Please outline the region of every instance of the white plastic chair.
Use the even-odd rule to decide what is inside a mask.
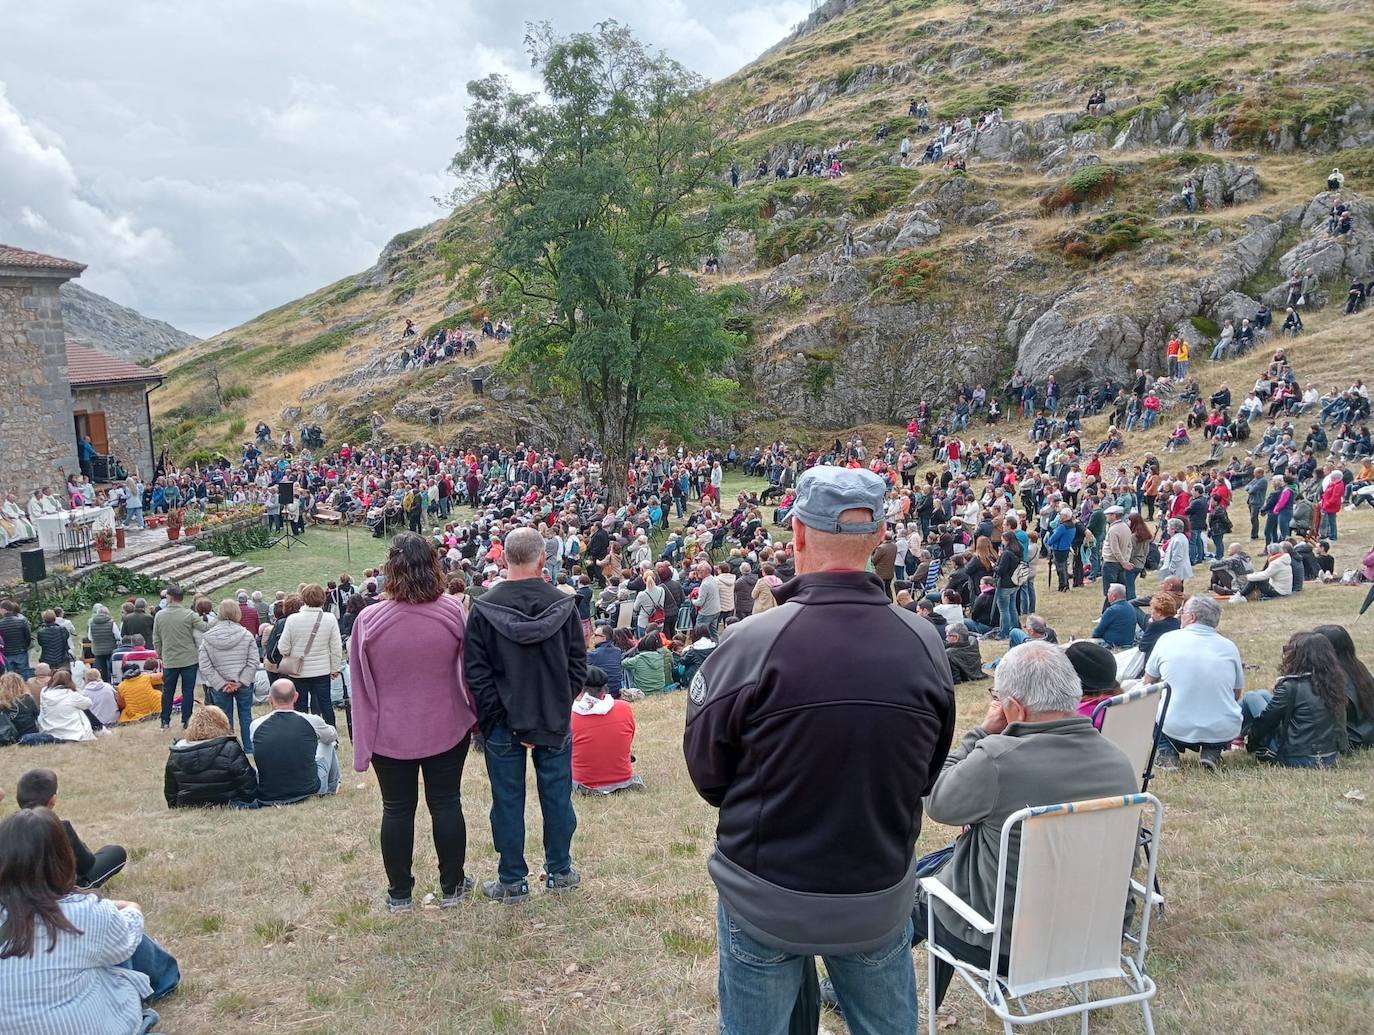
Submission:
[[[1006,819],[1001,833],[996,901],[992,920],[983,916],[933,877],[920,880],[929,897],[944,904],[991,941],[989,966],[985,969],[959,959],[938,944],[935,909],[928,909],[928,1031],[937,1035],[935,1000],[935,959],[945,960],[1000,1019],[1007,1034],[1013,1027],[1078,1014],[1086,1034],[1089,1011],[1139,1003],[1148,1035],[1154,1032],[1149,1004],[1157,989],[1145,970],[1150,909],[1142,909],[1140,931],[1129,955],[1122,952],[1122,925],[1128,896],[1146,897],[1155,875],[1163,806],[1152,794],[1131,795],[1022,809]],[[1010,836],[1020,825],[1020,842],[1006,978],[999,977]],[[1130,879],[1138,831],[1147,807],[1154,810],[1144,886]],[[1075,1002],[1054,1009],[1026,1012],[1024,996],[1058,988],[1071,992]],[[1129,991],[1091,1000],[1089,985],[1108,980],[1125,982]]]
[[[1148,685],[1140,685],[1100,702],[1093,711],[1093,721],[1103,735],[1124,752],[1141,778],[1141,792],[1148,791],[1158,736],[1171,699],[1171,689],[1166,681]]]

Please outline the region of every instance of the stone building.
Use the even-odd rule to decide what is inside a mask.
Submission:
[[[38,485],[62,486],[67,476],[78,469],[77,434],[90,434],[98,451],[114,454],[128,469],[137,465],[146,478],[153,473],[153,449],[146,393],[162,382],[161,372],[115,359],[88,347],[66,342],[58,288],[86,269],[79,263],[0,244],[0,372],[5,390],[0,392],[0,494],[14,493],[21,501]]]

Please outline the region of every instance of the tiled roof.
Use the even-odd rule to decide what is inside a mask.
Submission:
[[[109,355],[89,346],[68,342],[66,348],[70,384],[77,387],[103,384],[160,381],[164,376],[156,367],[144,367]]]
[[[0,266],[7,266],[23,268],[70,272],[77,275],[86,269],[85,265],[77,262],[7,245],[0,244]]]

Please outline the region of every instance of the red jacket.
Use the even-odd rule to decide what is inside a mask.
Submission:
[[[1323,513],[1338,513],[1344,498],[1345,484],[1343,480],[1337,479],[1332,481],[1322,493],[1320,507]]]
[[[572,750],[572,773],[574,781],[589,787],[604,787],[625,782],[634,775],[630,759],[631,747],[636,730],[633,708],[625,701],[615,700],[606,714],[584,714],[574,709],[571,718]]]

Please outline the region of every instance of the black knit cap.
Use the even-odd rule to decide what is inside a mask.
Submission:
[[[1116,659],[1112,653],[1099,644],[1086,640],[1072,642],[1064,651],[1078,675],[1085,694],[1100,693],[1118,688]]]

